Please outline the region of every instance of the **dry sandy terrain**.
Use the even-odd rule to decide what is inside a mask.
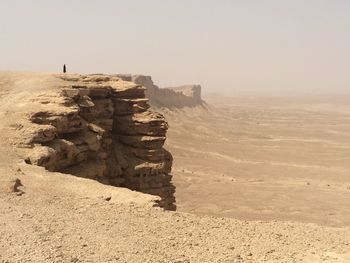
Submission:
[[[350,262],[350,232],[348,212],[349,196],[346,161],[349,155],[348,127],[345,123],[346,115],[336,114],[340,119],[327,118],[326,123],[307,114],[302,114],[303,110],[288,109],[284,112],[267,107],[261,108],[247,104],[241,105],[224,104],[204,115],[202,110],[182,111],[183,116],[169,115],[171,126],[168,144],[175,157],[175,182],[179,188],[177,193],[179,212],[167,212],[153,206],[156,197],[100,184],[94,181],[63,174],[47,172],[43,168],[25,164],[23,160],[26,152],[31,150],[18,143],[31,132],[27,114],[37,109],[35,102],[44,93],[48,93],[59,85],[58,80],[51,74],[18,74],[0,73],[0,137],[0,262],[267,262]],[[268,219],[264,221],[250,221],[185,213],[181,211],[249,219]],[[17,193],[10,190],[14,177],[20,179],[23,185]],[[291,127],[290,121],[294,112],[301,113],[293,118],[296,125],[304,116],[303,128]],[[316,224],[291,221],[305,221],[320,223]],[[270,219],[283,219],[291,222],[283,222]],[[307,127],[314,127],[309,133]],[[337,123],[332,129],[332,122]]]
[[[350,226],[350,105],[347,98],[308,99],[298,98],[251,98],[223,99],[207,99],[210,106],[208,111],[199,108],[167,113],[171,127],[168,133],[168,148],[175,156],[174,179],[177,189],[178,210],[200,214],[207,214],[252,220],[289,220],[303,222],[311,222],[332,226]]]

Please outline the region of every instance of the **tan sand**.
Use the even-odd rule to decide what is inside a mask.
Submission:
[[[177,199],[179,211],[230,217],[248,220],[289,220],[303,222],[310,222],[332,226],[350,226],[350,105],[345,100],[325,99],[321,100],[296,98],[248,98],[225,99],[207,99],[211,107],[207,110],[200,108],[166,112],[170,125],[167,146],[174,156],[174,181],[177,187]]]

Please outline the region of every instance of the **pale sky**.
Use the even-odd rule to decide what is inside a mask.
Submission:
[[[350,0],[0,0],[0,70],[23,71],[60,71],[65,62],[70,72],[87,73],[137,73],[151,75],[160,87],[194,83],[201,84],[205,92],[214,92],[234,95],[255,93],[280,95],[318,92],[323,93],[350,93]]]

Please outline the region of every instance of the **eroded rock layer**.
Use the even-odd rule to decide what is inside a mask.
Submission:
[[[62,110],[51,112],[50,110],[37,112],[31,116],[31,121],[39,125],[36,133],[33,137],[32,142],[36,148],[28,158],[27,162],[41,166],[51,171],[57,171],[97,180],[103,183],[161,196],[160,206],[170,210],[175,210],[174,187],[171,182],[172,155],[163,148],[168,127],[167,123],[162,115],[149,110],[148,101],[145,97],[145,88],[140,85],[122,80],[116,76],[94,75],[83,76],[79,75],[69,75],[62,77],[66,84],[60,91]]]
[[[145,95],[149,99],[151,106],[170,108],[194,107],[202,105],[206,105],[205,104],[201,97],[201,85],[188,85],[176,87],[160,88],[156,85],[154,83],[151,76],[137,75],[119,74],[117,76],[125,80],[134,82],[135,83],[141,85],[146,88]]]

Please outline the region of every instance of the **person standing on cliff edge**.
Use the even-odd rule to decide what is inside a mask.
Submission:
[[[64,63],[63,68],[63,73],[66,73],[66,65]]]

